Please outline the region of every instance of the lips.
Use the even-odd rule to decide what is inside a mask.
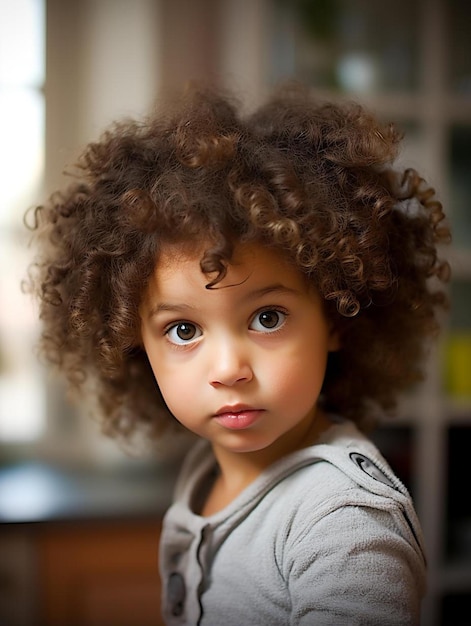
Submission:
[[[251,427],[259,418],[263,412],[263,410],[244,405],[235,405],[233,406],[225,406],[218,410],[214,417],[215,421],[221,426],[230,430],[241,430]]]

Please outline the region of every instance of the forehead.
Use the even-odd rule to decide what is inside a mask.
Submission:
[[[285,254],[280,250],[266,246],[260,243],[236,243],[231,258],[223,262],[227,265],[227,276],[241,275],[245,278],[254,274],[276,274],[280,272],[287,276],[303,280],[301,272],[290,262]],[[213,276],[205,274],[201,268],[201,262],[207,252],[212,247],[208,245],[193,246],[186,244],[165,244],[161,249],[154,273],[161,278],[173,276],[179,271],[198,270],[205,281]],[[227,283],[227,277],[216,285],[222,287]]]
[[[296,292],[301,295],[312,291],[305,275],[286,258],[282,251],[256,243],[235,244],[233,255],[227,265],[227,274],[209,289],[208,284],[217,276],[203,272],[200,264],[206,250],[204,246],[197,248],[172,244],[163,246],[143,300],[143,305],[153,309],[158,302],[182,302],[188,299],[203,299],[211,303],[222,301],[231,301],[234,307],[251,295],[284,291]]]

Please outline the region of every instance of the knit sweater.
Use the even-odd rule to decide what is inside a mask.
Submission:
[[[422,534],[410,495],[373,444],[350,421],[340,421],[326,431],[319,443],[295,452],[273,464],[224,509],[206,518],[195,513],[216,469],[216,462],[208,442],[199,441],[187,458],[177,484],[174,502],[165,516],[160,551],[160,567],[163,586],[163,615],[167,626],[343,626],[406,626],[419,624],[421,599],[425,591],[426,571]]]

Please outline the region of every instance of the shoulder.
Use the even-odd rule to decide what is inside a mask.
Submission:
[[[373,443],[349,422],[343,422],[332,427],[320,443],[297,453],[285,461],[292,463],[292,470],[279,485],[279,494],[284,503],[281,509],[286,528],[295,529],[301,535],[325,524],[333,528],[344,525],[350,529],[358,519],[357,528],[366,531],[376,528],[378,532],[387,530],[402,536],[422,552],[424,548],[421,528],[410,494]]]
[[[405,486],[396,475],[374,442],[359,430],[352,421],[336,418],[332,426],[324,434],[321,440],[315,445],[308,449],[310,453],[324,461],[317,469],[326,472],[340,480],[347,481],[366,491],[383,496],[394,496],[401,500],[410,500],[410,494]]]
[[[302,484],[315,480],[316,491],[325,491],[334,487],[347,489],[358,488],[370,493],[385,496],[394,496],[400,499],[411,499],[407,489],[395,474],[375,444],[351,422],[347,420],[338,420],[328,429],[318,443],[296,452],[281,460],[269,470],[274,474],[289,474],[292,481]]]

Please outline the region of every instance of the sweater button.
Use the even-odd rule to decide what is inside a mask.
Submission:
[[[350,458],[357,464],[360,469],[372,478],[395,489],[397,488],[394,484],[382,470],[373,463],[370,459],[363,455],[359,453],[351,453]]]
[[[178,573],[171,573],[168,579],[167,588],[168,597],[172,615],[177,617],[183,614],[184,604],[186,593],[184,580],[182,575]]]

